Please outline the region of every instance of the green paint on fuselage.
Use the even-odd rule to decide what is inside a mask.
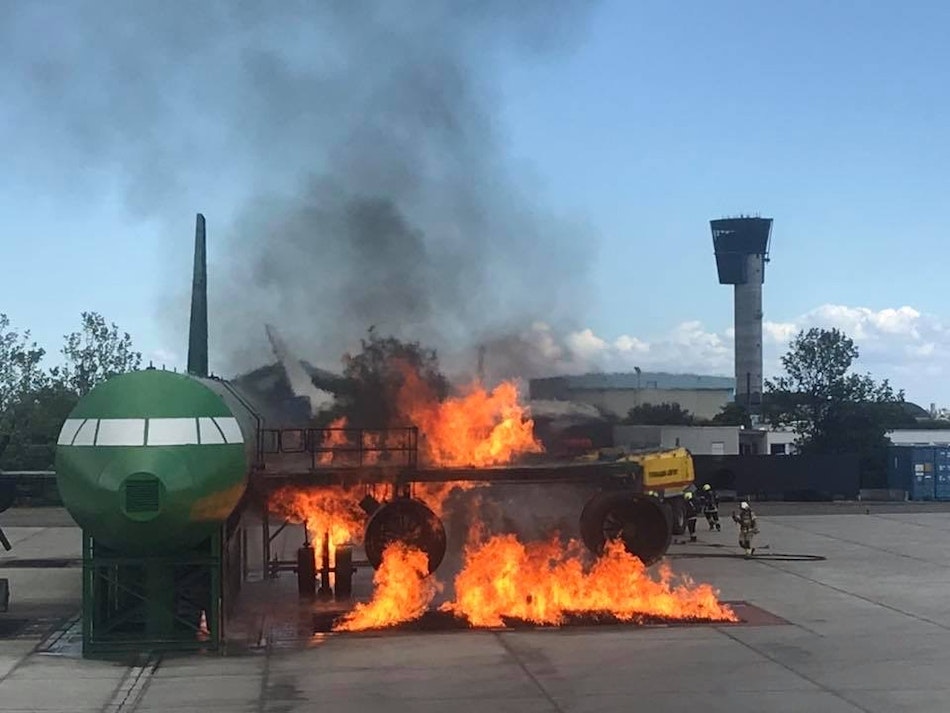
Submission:
[[[69,418],[166,418],[208,416],[232,417],[231,412],[221,398],[196,379],[184,374],[152,369],[115,376],[99,385],[83,398],[71,414]]]
[[[244,443],[122,446],[62,445],[57,448],[56,463],[57,479],[63,503],[77,522],[105,546],[127,554],[161,554],[193,546],[211,534],[238,504],[245,488],[248,465]],[[154,369],[113,377],[82,399],[69,418],[74,419],[140,419],[213,417],[230,419],[234,416],[221,398],[199,381],[181,374]]]

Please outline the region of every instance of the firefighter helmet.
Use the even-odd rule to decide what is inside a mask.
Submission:
[[[703,485],[702,488],[705,491],[709,491],[712,489],[711,488],[710,484],[707,483]]]
[[[693,497],[693,493],[688,491],[684,493],[684,498],[687,500],[691,500]]]
[[[744,510],[748,510],[750,507],[748,502],[744,501],[743,500],[740,504],[740,508]]]

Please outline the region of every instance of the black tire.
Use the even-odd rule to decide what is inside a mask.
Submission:
[[[586,503],[581,515],[580,528],[582,539],[589,550],[598,555],[602,554],[607,540],[620,539],[626,550],[637,557],[648,566],[660,560],[668,549],[672,539],[672,526],[670,509],[655,498],[620,492],[606,492],[597,494]]]
[[[400,498],[382,505],[368,521],[364,535],[364,545],[367,558],[375,570],[381,565],[384,548],[392,542],[400,542],[423,551],[428,555],[429,574],[435,572],[445,556],[447,541],[443,524],[433,511],[420,501],[407,498]]]
[[[682,499],[677,497],[669,502],[671,513],[671,530],[673,535],[681,535],[685,533],[686,529],[686,518],[685,505]]]
[[[335,562],[334,566],[335,576],[334,596],[337,601],[349,599],[352,595],[353,571],[353,552],[351,546],[340,546],[335,549]]]
[[[592,552],[599,555],[602,551],[604,542],[602,528],[603,512],[609,499],[616,494],[612,492],[600,492],[591,497],[585,504],[580,515],[579,528],[582,540],[586,547]]]

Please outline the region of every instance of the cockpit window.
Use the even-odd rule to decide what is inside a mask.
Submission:
[[[144,446],[145,434],[145,419],[100,419],[95,445],[100,446]]]
[[[215,417],[215,421],[221,430],[227,442],[231,444],[236,444],[245,442],[239,425],[235,417]]]
[[[194,418],[112,419],[66,419],[58,439],[58,446],[124,446],[128,447],[157,446],[243,444],[244,440],[239,424],[234,417],[202,417]]]
[[[72,445],[81,446],[90,445],[94,445],[96,432],[98,424],[97,419],[87,419],[78,430],[72,441]]]
[[[165,446],[198,444],[197,423],[196,418],[166,418],[164,419],[149,419],[148,428],[148,446]]]
[[[59,445],[72,445],[75,437],[79,429],[83,423],[85,419],[67,419],[62,428],[57,443]]]
[[[200,441],[202,445],[221,444],[226,442],[223,434],[212,418],[203,417],[198,419]]]

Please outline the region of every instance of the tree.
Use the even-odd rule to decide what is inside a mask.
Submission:
[[[30,331],[25,331],[22,335],[10,327],[10,322],[7,315],[0,313],[0,413],[4,412],[19,396],[45,384],[49,377],[41,369],[40,364],[46,351],[30,340]]]
[[[361,352],[344,356],[344,376],[348,381],[348,387],[342,403],[324,420],[345,414],[354,427],[381,429],[399,425],[399,393],[408,373],[416,375],[426,390],[428,398],[441,401],[448,395],[450,384],[440,370],[437,353],[414,342],[403,342],[393,337],[381,338],[372,326],[368,331],[368,338],[361,340]]]
[[[740,404],[735,402],[729,402],[722,407],[719,413],[714,416],[711,420],[711,424],[719,426],[741,426],[747,428],[751,428],[751,418],[746,408]]]
[[[120,333],[115,323],[108,325],[100,314],[93,312],[83,312],[81,330],[65,336],[65,344],[61,351],[67,361],[60,371],[53,370],[54,378],[58,377],[76,394],[83,396],[98,384],[115,375],[138,369],[141,364],[141,353],[132,350],[131,336],[126,332]]]
[[[61,382],[50,380],[47,384],[22,396],[8,411],[10,427],[7,434],[7,446],[0,456],[0,467],[5,470],[44,470],[52,468],[59,434],[63,423],[78,402],[78,397]]]
[[[677,403],[664,403],[657,405],[645,403],[630,409],[622,423],[630,425],[695,425],[696,419],[688,410],[684,409]]]
[[[18,406],[29,398],[31,394],[49,384],[49,377],[39,366],[46,351],[30,340],[30,334],[28,330],[22,334],[11,328],[8,316],[0,312],[0,461],[1,463],[17,430],[17,424],[22,421],[24,414]]]
[[[885,432],[906,420],[903,391],[895,392],[887,380],[877,383],[868,375],[850,373],[851,367],[860,354],[854,342],[841,331],[813,328],[805,332],[800,332],[790,344],[790,351],[781,359],[786,375],[766,382],[768,408],[765,415],[774,426],[792,426],[797,435],[796,446],[802,454],[830,454],[857,453],[860,457],[866,485],[881,485],[884,477],[888,442]]]
[[[115,324],[107,326],[104,319],[96,313],[83,313],[81,331],[66,335],[62,352],[66,364],[46,370],[41,366],[46,351],[30,340],[30,333],[26,330],[22,335],[10,328],[9,319],[0,313],[0,468],[7,470],[31,470],[51,468],[60,429],[81,396],[110,376],[137,368],[141,362],[141,354],[132,350],[131,339],[127,333],[121,334]]]

